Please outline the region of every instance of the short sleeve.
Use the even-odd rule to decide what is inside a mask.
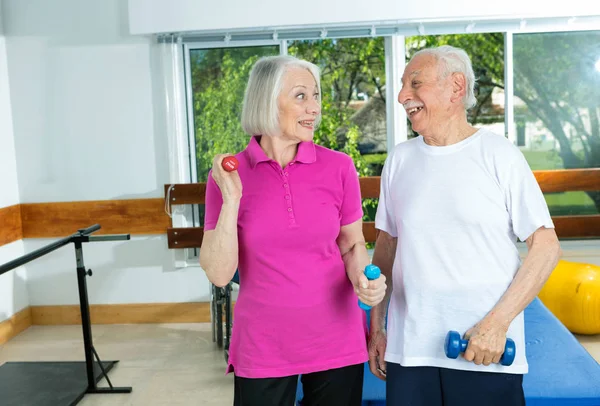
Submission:
[[[375,228],[385,232],[396,239],[397,235],[397,230],[393,208],[393,203],[391,198],[389,185],[390,181],[390,174],[392,167],[393,154],[389,154],[385,161],[381,176],[380,193],[375,219]]]
[[[511,165],[507,171],[508,175],[504,185],[506,200],[506,206],[511,218],[513,233],[523,242],[532,235],[539,227],[554,228],[547,204],[540,187],[522,152],[517,151]]]
[[[343,181],[343,197],[340,212],[341,226],[344,226],[353,223],[362,218],[363,214],[362,203],[362,199],[358,174],[351,158],[348,156],[348,166]]]
[[[212,230],[216,228],[217,222],[221,211],[222,203],[222,195],[220,190],[212,176],[212,171],[209,171],[206,187],[205,198],[205,210],[204,231]]]

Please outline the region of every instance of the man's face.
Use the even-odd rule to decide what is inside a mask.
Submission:
[[[453,87],[452,82],[452,74],[445,78],[440,77],[439,65],[435,57],[430,55],[418,55],[409,62],[405,69],[402,79],[402,89],[398,96],[398,100],[405,109],[414,131],[427,137],[433,131],[443,128],[443,124],[452,114],[454,106],[452,102]]]

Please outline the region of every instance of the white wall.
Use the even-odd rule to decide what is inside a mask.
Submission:
[[[0,322],[4,321],[30,305],[29,300],[26,278],[26,269],[21,267],[0,275]],[[8,244],[0,246],[0,264],[4,264],[23,255],[24,250],[22,239]]]
[[[19,203],[19,196],[16,158],[13,134],[12,118],[7,60],[5,38],[0,35],[0,192],[0,209]],[[10,271],[0,276],[0,322],[7,319],[29,305],[25,277],[25,269],[20,269]],[[17,241],[0,247],[0,264],[6,263],[23,255],[23,241]]]
[[[12,110],[18,179],[18,189],[15,176],[0,177],[0,182],[9,182],[14,202],[37,202],[156,197],[163,197],[163,184],[169,182],[168,143],[161,125],[161,101],[156,90],[152,39],[129,35],[127,2],[120,0],[26,0],[4,0],[3,12],[11,103],[0,93],[0,126],[8,125]],[[126,242],[91,243],[84,246],[86,265],[95,272],[88,280],[90,303],[130,303],[208,301],[208,282],[200,268],[174,269],[172,256],[164,236],[141,236]],[[32,305],[78,304],[74,254],[72,247],[64,248],[27,265],[29,301]],[[0,248],[0,261],[18,256],[21,251],[30,252],[53,241],[43,239],[18,242]],[[133,6],[151,5],[150,11],[185,22],[195,17],[190,12],[190,19],[166,11],[163,0],[151,2],[131,2]],[[14,157],[5,146],[11,142],[7,131],[0,131],[0,165],[14,165]],[[296,18],[323,18],[331,2],[322,7],[302,7],[310,13],[280,13]],[[12,289],[12,309],[22,306],[28,296],[20,280]],[[225,20],[216,14],[224,10],[220,3],[212,3],[199,21],[206,21],[209,15],[222,25]],[[10,282],[0,279],[0,317],[10,294],[7,287],[16,282],[13,276]],[[258,24],[264,9],[252,8],[257,12],[245,14],[245,24]],[[585,252],[586,258],[600,265],[600,247]],[[0,64],[0,88],[5,89],[6,73],[2,74]],[[234,9],[231,22],[242,21]],[[20,270],[16,279],[25,277]],[[340,11],[352,8],[340,5]],[[189,8],[197,2],[187,2]]]
[[[0,208],[11,206],[19,203],[19,194],[17,172],[17,163],[15,151],[15,144],[13,135],[12,112],[11,108],[10,91],[7,63],[7,58],[5,38],[0,35],[0,175]]]
[[[7,0],[4,6],[12,101],[21,197],[22,202],[38,202],[153,197],[162,197],[162,186],[168,178],[164,137],[154,130],[152,87],[150,64],[150,39],[128,36],[126,6],[123,1],[64,0],[49,2],[42,0]]]
[[[127,2],[120,0],[60,0],[49,2],[45,0],[4,0],[4,28],[6,37],[20,194],[22,203],[162,197],[164,184],[169,182],[166,136],[159,126],[160,118],[154,112],[163,100],[157,100],[153,76],[153,41],[149,38],[129,36],[128,30]],[[130,303],[208,301],[209,286],[203,271],[198,267],[176,270],[164,236],[140,236],[126,242],[89,243],[84,246],[86,265],[94,271],[94,277],[88,278],[90,303]],[[31,305],[78,303],[73,246],[68,246],[26,265]],[[30,252],[53,241],[53,239],[24,240],[25,252]]]
[[[97,304],[192,302],[209,300],[206,278],[199,267],[191,267],[177,270],[173,269],[172,258],[166,247],[166,237],[155,236],[120,242],[100,242],[83,244],[85,267],[92,270],[92,277],[86,278],[90,303]],[[76,270],[75,254],[72,246],[66,246],[46,256],[44,260],[34,261],[27,265],[28,288],[31,305],[79,304]],[[29,252],[47,244],[48,240],[28,239],[24,241],[25,251]]]
[[[437,19],[451,19],[503,17],[551,17],[589,15],[600,15],[600,5],[599,1],[575,0],[567,2],[553,2],[545,0],[534,0],[526,1],[516,0],[494,1],[467,0],[449,1],[440,0],[430,1],[424,6],[409,0],[373,0],[367,1],[327,0],[306,0],[292,7],[286,2],[279,0],[232,0],[219,2],[204,0],[129,0],[130,31],[135,34],[187,31],[205,31],[229,29],[246,29],[258,27],[274,27],[328,24],[342,24],[387,21],[397,21],[401,22]]]

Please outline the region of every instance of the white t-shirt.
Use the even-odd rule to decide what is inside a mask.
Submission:
[[[537,182],[522,153],[504,137],[482,129],[466,139],[453,145],[438,147],[427,145],[421,136],[397,145],[386,160],[381,179],[381,191],[375,225],[398,240],[393,270],[393,291],[388,312],[388,340],[385,361],[407,366],[433,366],[453,369],[511,373],[528,373],[525,349],[523,312],[514,319],[506,335],[516,343],[516,358],[509,368],[496,363],[486,367],[466,361],[461,355],[456,360],[445,357],[444,342],[448,330],[456,330],[462,335],[484,317],[500,299],[512,281],[521,264],[516,244],[517,238],[523,242],[540,227],[554,228],[545,200]]]

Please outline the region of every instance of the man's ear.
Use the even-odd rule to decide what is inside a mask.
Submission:
[[[453,102],[462,101],[462,100],[466,94],[466,79],[463,73],[454,72],[451,77],[452,92],[451,101]]]

